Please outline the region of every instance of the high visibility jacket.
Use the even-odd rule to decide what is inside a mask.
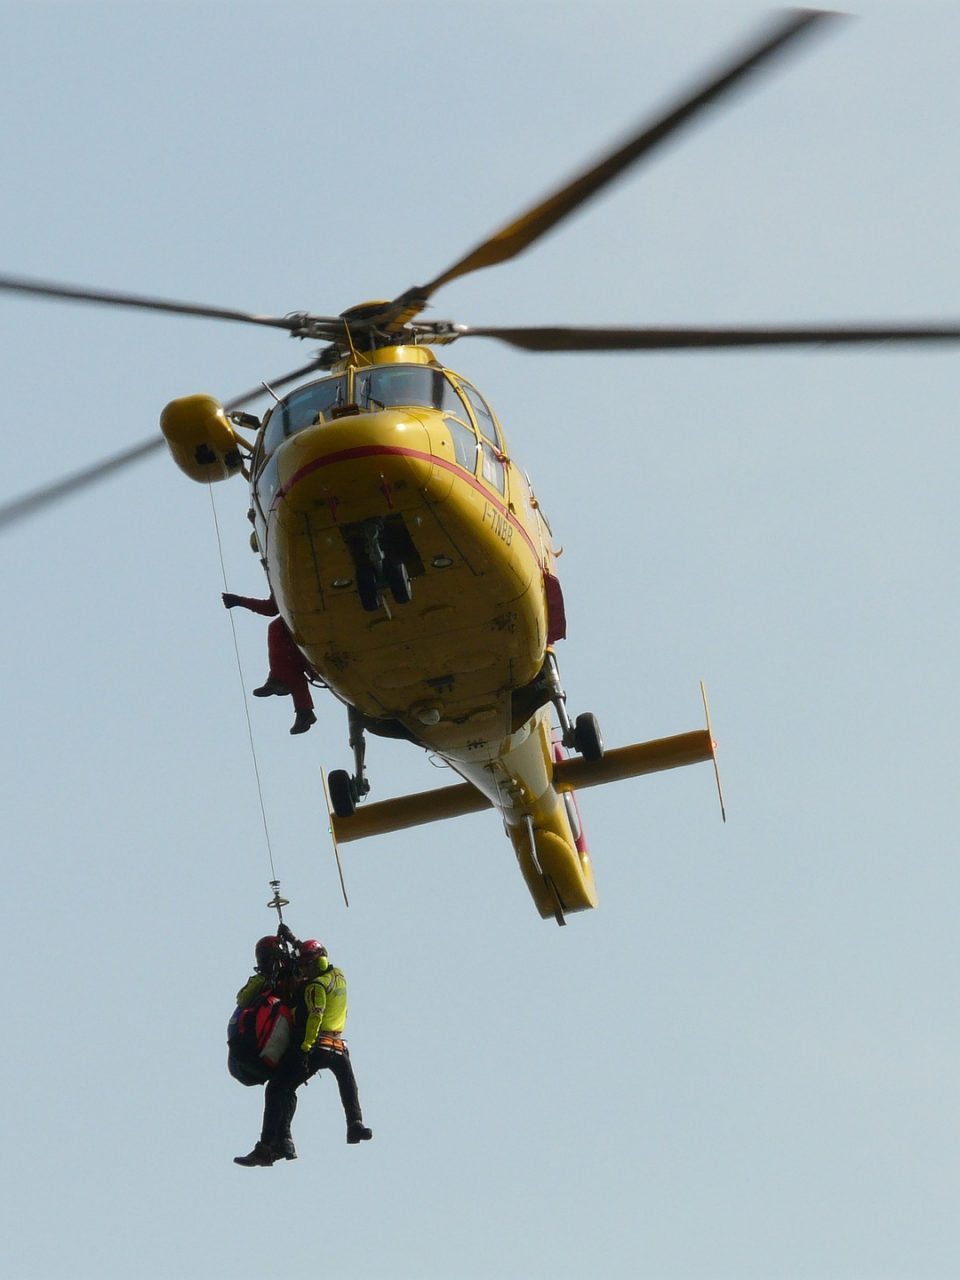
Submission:
[[[320,1033],[340,1034],[344,1030],[347,1014],[347,986],[345,976],[339,968],[332,966],[310,981],[304,989],[303,995],[307,1016],[301,1048],[304,1053],[312,1050]]]
[[[237,994],[236,1001],[238,1008],[247,1008],[262,993],[267,981],[266,976],[255,972]]]

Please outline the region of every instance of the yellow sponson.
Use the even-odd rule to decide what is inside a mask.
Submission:
[[[219,401],[208,395],[198,394],[173,400],[163,410],[160,421],[161,428],[175,462],[190,478],[202,483],[210,483],[228,478],[241,470],[242,461],[235,432]]]

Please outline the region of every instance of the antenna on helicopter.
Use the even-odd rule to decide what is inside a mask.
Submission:
[[[713,737],[713,729],[706,689],[705,682],[701,679],[700,688],[710,745],[710,751],[714,772],[722,819],[726,824],[726,812],[724,796],[716,754],[717,744]]]
[[[261,386],[266,390],[268,394],[272,396],[276,403],[280,404],[281,399],[273,389],[267,382],[261,380]]]
[[[345,882],[338,838],[331,817],[328,829],[331,837],[344,904],[349,909],[349,900]],[[322,786],[324,793],[328,815],[333,814],[333,806],[329,788],[327,774],[321,766],[320,773]]]

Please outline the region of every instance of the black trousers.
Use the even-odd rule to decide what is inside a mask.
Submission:
[[[305,1063],[302,1055],[296,1054],[278,1066],[266,1084],[261,1142],[272,1146],[290,1137],[290,1129],[297,1105],[297,1088],[320,1070],[330,1070],[336,1079],[347,1124],[363,1122],[357,1087],[348,1051],[345,1046],[342,1052],[316,1047]]]

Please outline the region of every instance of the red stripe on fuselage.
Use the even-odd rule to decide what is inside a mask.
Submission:
[[[495,497],[472,475],[460,467],[434,455],[403,447],[380,445],[366,445],[343,450],[315,459],[296,472],[287,483],[279,488],[271,505],[271,510],[275,509],[280,500],[285,498],[300,481],[321,468],[338,463],[378,456],[394,456],[407,457],[426,462],[447,470],[470,485],[478,492],[522,535],[542,570],[542,565],[537,549],[526,529],[506,506]]]

